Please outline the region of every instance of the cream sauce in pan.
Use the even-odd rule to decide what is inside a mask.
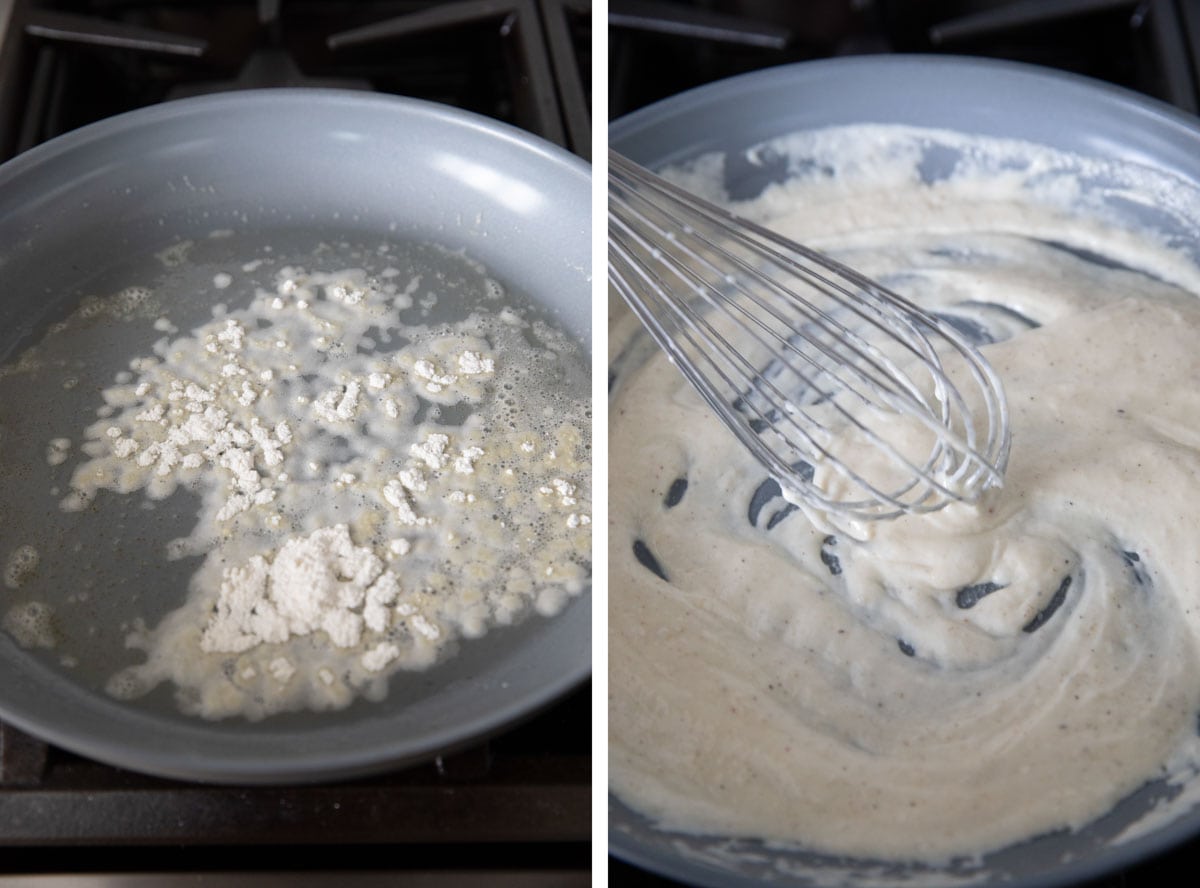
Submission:
[[[758,838],[860,857],[934,860],[981,853],[1054,829],[1084,826],[1151,779],[1187,773],[1198,757],[1197,714],[1200,709],[1200,304],[1197,271],[1183,254],[1086,207],[1087,164],[1027,147],[881,128],[857,128],[796,137],[771,149],[794,158],[793,177],[734,209],[839,258],[950,317],[978,338],[1005,382],[1014,440],[1006,483],[978,503],[827,534],[792,506],[618,305],[610,329],[614,385],[610,410],[610,781],[617,796],[667,829]],[[721,197],[719,158],[674,174],[692,189]],[[935,143],[958,158],[945,170],[928,169]]]

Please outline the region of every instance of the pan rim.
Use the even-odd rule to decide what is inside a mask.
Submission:
[[[739,107],[748,117],[752,105],[761,110],[765,95],[775,99],[787,94],[799,105],[802,88],[823,88],[848,74],[888,86],[881,93],[918,83],[958,95],[985,81],[994,95],[1029,93],[1032,88],[1045,109],[1053,106],[1050,96],[1059,102],[1072,100],[1119,115],[1123,121],[1122,144],[1101,140],[1064,149],[1078,154],[1111,157],[1122,147],[1128,152],[1121,159],[1153,166],[1200,188],[1200,167],[1194,147],[1200,139],[1200,122],[1168,104],[1125,88],[1069,72],[1014,61],[947,54],[913,54],[848,56],[787,64],[745,73],[683,91],[613,120],[608,127],[610,146],[651,167],[666,166],[729,147],[730,140],[742,148],[791,131],[850,123],[887,123],[954,130],[955,125],[920,122],[899,118],[795,124],[789,129],[747,136],[726,118],[706,141],[686,141],[682,136],[658,151],[655,141],[674,126],[699,139],[699,117]],[[706,838],[657,826],[608,789],[608,851],[614,858],[669,878],[703,886],[753,886],[760,882],[731,870],[719,871],[691,858],[677,848],[670,855],[630,830],[619,829],[611,816],[616,805],[665,840]],[[1007,877],[1006,884],[1028,888],[1058,887],[1122,870],[1200,834],[1200,808],[1195,808],[1170,823],[1118,845],[1041,872]],[[814,884],[782,877],[777,885]],[[854,103],[843,93],[836,98],[846,109]],[[1003,135],[964,127],[963,132]],[[736,837],[708,836],[713,840],[728,841]],[[1153,152],[1174,149],[1158,158]],[[1008,138],[1034,139],[1009,133]]]
[[[222,723],[195,719],[195,731],[187,722],[161,718],[106,698],[77,684],[64,684],[62,677],[18,648],[6,635],[0,645],[29,663],[30,672],[16,678],[38,681],[38,669],[56,678],[72,704],[86,709],[91,723],[101,728],[85,736],[70,729],[70,720],[59,721],[6,698],[0,700],[0,719],[49,743],[100,762],[156,776],[228,784],[276,784],[313,782],[361,776],[424,761],[482,740],[533,716],[584,683],[591,674],[590,586],[569,602],[567,612],[549,620],[531,613],[526,622],[550,622],[567,617],[572,609],[583,609],[588,622],[586,651],[568,669],[558,669],[519,693],[509,694],[503,704],[421,734],[416,741],[379,737],[368,743],[325,744],[311,752],[291,746],[284,752],[269,746],[270,730],[261,721],[252,735],[221,730]],[[317,107],[411,121],[417,118],[440,131],[499,145],[546,172],[548,177],[569,182],[583,194],[591,195],[591,165],[556,145],[502,121],[427,100],[341,89],[303,87],[245,90],[174,100],[127,112],[79,128],[34,147],[0,165],[0,194],[13,182],[106,141],[134,133],[152,131],[170,121],[189,116],[204,118],[235,109],[241,114],[260,106],[274,113],[300,112],[311,115]],[[150,735],[166,733],[181,742],[130,746],[127,733],[107,731],[102,726],[113,712],[143,728]],[[239,753],[215,755],[188,748],[187,739],[216,734],[251,738]],[[355,723],[339,722],[334,712],[329,726],[319,725],[311,733],[352,730]],[[286,730],[277,733],[294,738],[298,732]]]
[[[473,112],[419,98],[330,87],[276,87],[240,90],[168,100],[152,105],[119,113],[62,134],[30,148],[0,164],[0,187],[10,178],[22,174],[62,153],[75,152],[94,142],[109,138],[133,128],[153,125],[180,115],[197,115],[216,112],[228,107],[264,104],[274,110],[288,103],[311,111],[311,102],[369,109],[376,108],[385,113],[404,112],[501,139],[548,162],[569,167],[590,177],[590,165],[565,149],[511,124]]]

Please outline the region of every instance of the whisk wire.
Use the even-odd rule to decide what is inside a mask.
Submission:
[[[613,154],[611,158],[609,281],[710,406],[774,476],[809,505],[824,511],[871,519],[939,508],[949,501],[974,498],[982,487],[1000,483],[1008,448],[1007,412],[998,378],[976,350],[948,324],[840,263],[717,208]],[[894,470],[880,484],[844,460],[845,429],[851,429],[887,457]],[[924,455],[913,455],[875,425],[886,416],[912,418],[933,437]],[[942,354],[952,355],[982,405],[982,430]],[[813,479],[820,465],[849,483],[850,492],[832,490]]]
[[[813,356],[795,348],[791,339],[776,335],[779,343],[822,371],[835,375],[838,364],[864,377],[864,363],[880,374],[864,381],[876,391],[895,391],[888,384],[889,379],[909,383],[905,389],[918,401],[922,401],[919,390],[890,363],[886,368],[878,363],[879,352],[857,335],[853,329],[808,300],[798,291],[789,292],[776,280],[761,281],[776,292],[771,295],[784,295],[794,299],[822,325],[804,325],[795,331],[832,360],[832,364],[819,363]],[[814,269],[799,264],[768,246],[767,253],[784,267],[806,282],[834,289],[844,298],[846,308],[864,321],[888,333],[896,333],[895,324],[905,321],[903,317],[887,318],[866,300],[856,297],[856,292]],[[725,279],[780,324],[788,323],[772,305],[744,286],[739,279],[727,274]],[[849,361],[833,350],[821,339],[809,334],[813,328],[834,331],[842,337],[841,345],[849,347],[855,360]],[[699,232],[692,232],[685,222],[667,212],[666,207],[658,207],[672,223],[691,233],[708,248],[719,253],[722,248]],[[936,353],[913,325],[907,323],[905,331],[926,346],[920,350],[909,346],[920,357],[935,362],[939,361]],[[733,253],[724,256],[741,271],[754,275],[760,272]],[[711,272],[721,271],[700,254],[680,243],[680,248],[689,258],[701,261]],[[749,322],[758,324],[764,330],[769,329],[744,307],[730,300],[729,308],[743,314]],[[695,204],[696,200],[684,192],[672,191],[683,203]],[[673,240],[673,231],[668,228],[656,228],[655,233]],[[756,232],[772,241],[777,237],[771,232],[761,228]],[[839,270],[849,280],[855,273],[842,266]],[[711,289],[704,294],[711,304],[710,293],[722,298],[718,290]],[[853,386],[844,378],[837,378],[839,383],[853,391]],[[871,282],[863,280],[857,290],[868,290]],[[689,283],[695,285],[703,282],[690,275]],[[722,213],[732,222],[737,221],[732,215]],[[814,255],[802,247],[795,246],[797,250]],[[687,272],[686,267],[679,267],[676,272]],[[922,402],[925,408],[932,407],[928,402]]]
[[[687,303],[671,303],[670,307],[686,318],[688,324],[680,328],[677,335],[696,346],[696,354],[710,366],[723,382],[732,387],[738,384],[712,356],[719,355],[734,359],[741,367],[750,385],[765,397],[775,396],[787,403],[785,394],[740,353],[733,349],[732,344],[701,315],[692,310]],[[803,437],[814,453],[829,456],[826,447],[810,433],[811,421],[807,428],[790,417],[798,411],[785,409],[785,415],[793,429]],[[795,466],[781,463],[758,437],[750,437],[746,442],[753,450],[765,450],[765,458],[773,463],[775,473],[781,475],[795,471]],[[780,421],[782,417],[766,414],[750,399],[743,397],[742,401],[764,425]],[[708,390],[704,377],[691,377],[693,382],[703,389],[711,403],[720,404],[720,395]],[[637,263],[639,274],[663,286],[671,286],[641,263]],[[847,418],[874,439],[873,433],[840,405],[833,404]],[[821,390],[816,380],[800,372],[801,378],[820,391],[823,399],[832,397],[832,390]],[[896,497],[870,487],[874,495],[893,502],[899,508],[902,504]],[[686,282],[703,292],[704,282],[685,274]],[[930,469],[936,457],[918,469],[925,472]],[[794,348],[788,340],[777,337],[779,344]],[[856,474],[851,474],[854,480],[866,486],[867,482]],[[704,342],[696,342],[693,331],[702,334]],[[903,493],[916,484],[915,480],[899,492]],[[877,441],[881,446],[890,447],[886,441]],[[796,350],[801,357],[810,358],[802,352]],[[683,364],[686,373],[689,365]]]

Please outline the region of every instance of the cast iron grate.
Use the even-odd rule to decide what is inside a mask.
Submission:
[[[97,763],[45,743],[0,722],[0,857],[7,872],[24,860],[69,870],[118,855],[107,849],[152,846],[195,848],[237,846],[388,846],[392,855],[402,853],[395,846],[552,844],[560,847],[560,860],[575,854],[579,868],[589,865],[584,851],[590,838],[590,685],[585,685],[534,719],[491,740],[424,765],[366,778],[307,786],[247,787],[210,785],[153,777]],[[66,859],[43,852],[63,847],[94,850]],[[377,865],[386,855],[369,855]]]
[[[0,3],[0,160],[91,121],[168,99],[238,88],[305,85],[365,89],[425,99],[484,114],[533,132],[586,157],[590,151],[590,0],[459,0],[447,3],[411,0],[268,0],[216,3],[193,0],[10,0]]]
[[[614,118],[665,97],[708,82],[768,66],[843,55],[880,52],[954,53],[1022,61],[1071,71],[1140,91],[1194,114],[1200,106],[1200,5],[1166,0],[1010,0],[998,3],[985,0],[948,0],[936,3],[916,3],[905,0],[814,0],[800,5],[786,0],[727,0],[715,3],[692,0],[610,0],[610,112]]]

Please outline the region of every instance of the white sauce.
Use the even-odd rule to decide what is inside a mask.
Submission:
[[[1189,259],[1146,235],[1112,225],[1082,187],[1087,170],[1030,147],[936,136],[962,155],[952,173],[925,183],[918,171],[930,137],[908,131],[866,127],[796,137],[773,147],[817,163],[735,211],[819,247],[934,308],[981,301],[1002,307],[956,309],[1005,339],[984,350],[1004,379],[1012,412],[1013,451],[1005,486],[978,505],[865,526],[862,543],[821,533],[765,486],[765,475],[618,305],[610,332],[616,382],[610,408],[610,780],[616,795],[666,828],[691,833],[758,838],[831,854],[935,861],[978,855],[1047,831],[1085,826],[1151,779],[1186,780],[1200,762],[1200,538],[1200,352],[1200,277]],[[720,197],[718,162],[708,158],[677,179]],[[1037,237],[1151,270],[1158,278],[1096,264]],[[1156,824],[1178,813],[1177,805],[1151,815]],[[1030,331],[1011,311],[1042,325]]]

